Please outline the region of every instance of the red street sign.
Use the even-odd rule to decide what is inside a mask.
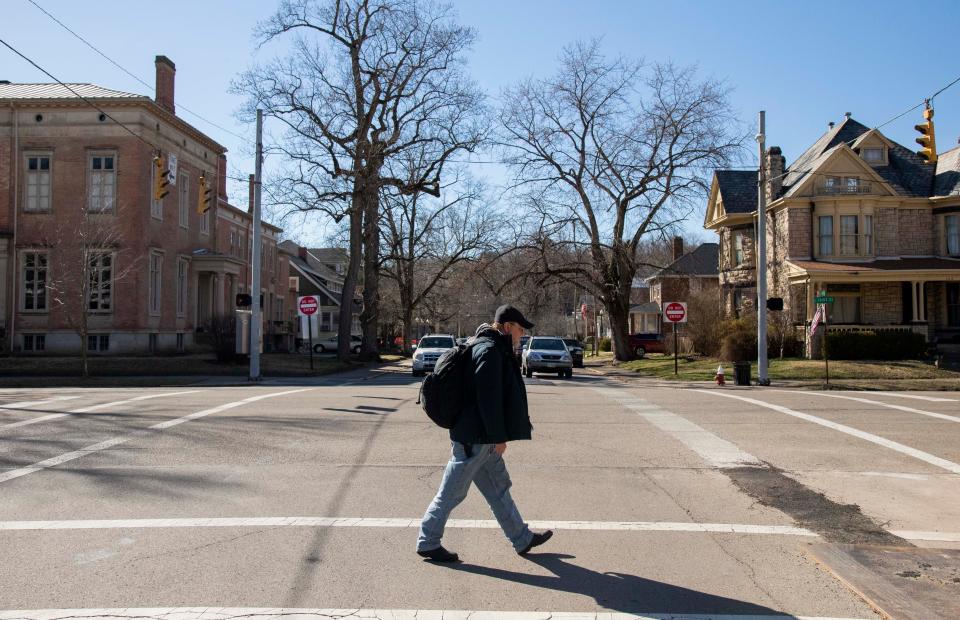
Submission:
[[[314,296],[301,296],[298,303],[300,314],[307,316],[311,316],[317,312],[319,306],[318,299]]]
[[[667,321],[673,323],[686,322],[686,304],[681,302],[669,302],[664,305],[664,315]]]

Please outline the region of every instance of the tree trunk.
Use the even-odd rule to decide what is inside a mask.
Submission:
[[[363,342],[360,357],[361,361],[380,361],[377,344],[379,313],[379,268],[380,245],[379,218],[379,192],[375,183],[370,182],[363,185],[364,220],[363,225],[364,266],[363,311],[361,315],[361,323],[363,334]]]
[[[362,226],[363,212],[360,192],[354,192],[349,218],[350,236],[349,263],[341,293],[338,329],[338,359],[346,363],[350,358],[351,332],[353,313],[353,300],[358,277],[362,248]]]

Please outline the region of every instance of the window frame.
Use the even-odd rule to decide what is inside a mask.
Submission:
[[[177,189],[178,195],[178,213],[179,227],[185,229],[189,229],[190,207],[190,177],[189,173],[179,168],[177,181],[178,185]]]
[[[886,149],[882,146],[869,146],[860,148],[860,155],[862,160],[867,163],[873,165],[884,165],[886,162]],[[875,159],[871,159],[866,156],[867,152],[875,152],[879,156]]]
[[[189,306],[189,271],[190,259],[179,255],[177,263],[177,297],[176,316],[179,318],[186,318]]]
[[[944,244],[945,255],[953,257],[960,256],[960,214],[944,215]],[[951,220],[954,225],[953,235],[951,235]],[[954,240],[954,246],[951,251],[951,236]]]
[[[162,312],[162,287],[164,251],[156,249],[150,249],[148,261],[148,312],[150,316],[161,316]],[[154,262],[156,258],[158,267],[154,270]]]
[[[112,314],[114,309],[113,303],[114,281],[116,270],[116,252],[109,250],[88,250],[84,253],[88,271],[88,283],[87,298],[85,302],[86,311],[90,314]],[[99,300],[97,308],[90,308],[93,300],[94,288],[92,277],[95,272],[99,274],[97,280],[98,300],[102,298],[105,289],[109,300],[105,308]],[[102,263],[103,256],[110,258],[109,271],[109,280],[104,287],[102,275],[104,269]],[[96,266],[92,265],[90,260],[96,257],[101,257]]]
[[[25,353],[36,353],[45,352],[45,339],[46,333],[26,332],[21,334],[21,351]],[[29,348],[27,345],[29,337]]]
[[[835,229],[834,224],[835,214],[817,215],[817,232],[816,232],[818,256],[825,257],[836,257],[834,239]],[[830,223],[830,229],[826,234],[823,229],[823,222],[828,219]],[[824,250],[824,240],[829,240],[829,252]]]
[[[47,214],[52,212],[53,199],[53,152],[49,150],[30,150],[23,152],[23,163],[24,177],[22,189],[23,193],[22,212],[31,214],[40,213]],[[30,189],[31,177],[37,177],[42,174],[46,175],[44,184],[37,180],[37,208],[30,208]],[[47,171],[42,171],[39,160],[36,171],[32,173],[29,166],[31,157],[40,160],[47,159]],[[40,188],[45,185],[47,191],[45,208],[40,208]]]
[[[88,151],[86,161],[86,179],[87,185],[86,202],[88,213],[111,214],[116,212],[117,194],[117,179],[118,159],[116,150],[99,149]],[[110,178],[111,193],[109,207],[101,205],[95,208],[93,195],[94,181],[98,177]],[[94,159],[112,159],[112,167],[107,175],[102,167],[99,171],[94,170]],[[102,190],[99,201],[103,202],[103,195]],[[103,186],[101,182],[101,190]]]
[[[838,233],[839,247],[839,252],[837,256],[847,257],[860,255],[860,214],[842,213],[839,215],[840,221],[840,228]],[[852,232],[845,232],[845,225],[851,221],[855,224]],[[853,246],[852,251],[848,251],[846,245],[852,241]]]
[[[746,256],[744,246],[744,233],[741,231],[733,231],[733,240],[732,256],[735,269],[741,267],[746,263]]]
[[[33,314],[45,314],[49,312],[49,300],[50,254],[47,250],[24,250],[20,252],[19,285],[18,295],[19,299],[19,312]],[[27,256],[43,256],[44,260],[43,270],[44,276],[42,290],[43,307],[27,308]],[[38,295],[36,284],[38,280],[34,274],[31,290],[35,302]],[[35,266],[31,268],[38,271],[39,267]]]
[[[88,333],[86,346],[88,353],[102,353],[110,351],[110,333]]]

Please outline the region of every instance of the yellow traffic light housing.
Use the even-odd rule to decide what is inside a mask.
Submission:
[[[153,192],[154,200],[159,201],[163,199],[169,192],[168,188],[169,184],[169,172],[165,165],[165,161],[159,154],[153,157],[154,171],[154,190]]]
[[[923,114],[926,121],[914,127],[922,135],[915,141],[923,147],[923,148],[917,152],[920,157],[924,159],[927,163],[936,163],[937,159],[937,153],[935,141],[934,124],[933,122],[934,110],[927,101]]]
[[[199,179],[199,186],[198,205],[197,209],[198,213],[203,214],[209,210],[211,205],[212,189],[207,189],[206,175],[202,173]]]

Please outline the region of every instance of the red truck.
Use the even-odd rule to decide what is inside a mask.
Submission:
[[[647,353],[662,353],[666,352],[663,335],[656,333],[638,333],[629,335],[630,346],[636,357],[640,358],[644,357]]]

